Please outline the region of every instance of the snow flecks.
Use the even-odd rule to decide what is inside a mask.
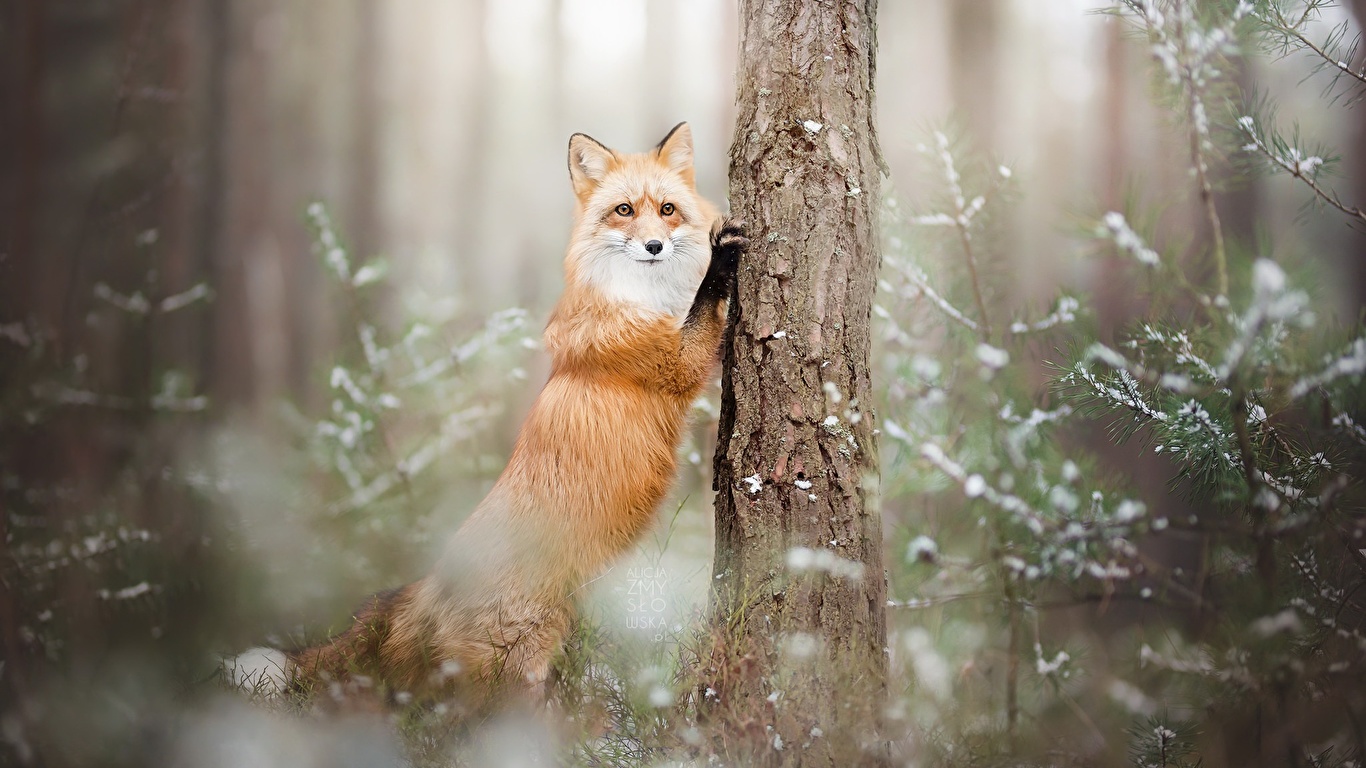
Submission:
[[[1104,581],[1126,580],[1132,577],[1132,572],[1130,568],[1113,561],[1106,564],[1091,562],[1086,564],[1086,572],[1097,580]]]
[[[821,649],[822,641],[818,636],[805,632],[792,632],[784,636],[782,646],[785,653],[794,658],[800,659],[811,658]]]
[[[363,287],[378,282],[384,278],[385,271],[382,266],[375,264],[367,264],[357,270],[350,283],[355,287]]]
[[[1064,480],[1069,483],[1076,484],[1081,478],[1081,473],[1080,469],[1076,463],[1069,459],[1064,461],[1061,471]]]
[[[121,589],[113,591],[102,589],[98,590],[98,594],[102,599],[109,600],[128,600],[143,596],[152,592],[155,588],[149,583],[144,581],[137,584]]]
[[[675,699],[675,695],[672,690],[665,686],[657,683],[649,689],[648,698],[650,705],[656,708],[663,708],[672,705]]]
[[[1242,147],[1246,151],[1260,153],[1272,163],[1296,177],[1312,180],[1326,161],[1318,155],[1307,154],[1297,147],[1284,145],[1280,140],[1268,140],[1259,132],[1254,118],[1250,116],[1239,117],[1238,124],[1250,141]]]
[[[1058,299],[1055,309],[1047,316],[1033,323],[1017,322],[1011,323],[1010,332],[1016,335],[1049,330],[1055,327],[1075,321],[1081,305],[1075,297],[1063,296]]]
[[[1132,714],[1148,717],[1158,712],[1158,704],[1138,687],[1126,681],[1117,678],[1110,681],[1105,691],[1110,699]]]
[[[839,389],[838,385],[831,381],[825,381],[821,387],[828,401],[831,405],[836,405],[842,402],[843,396]]]
[[[1010,360],[1010,354],[1005,350],[998,348],[986,343],[979,343],[975,350],[975,356],[982,365],[993,370],[998,370],[1006,366]]]
[[[1219,381],[1226,382],[1236,373],[1247,356],[1254,351],[1255,344],[1268,326],[1272,326],[1271,334],[1276,335],[1279,326],[1292,319],[1302,323],[1312,321],[1312,314],[1308,313],[1308,296],[1301,291],[1289,289],[1284,271],[1272,261],[1263,258],[1256,261],[1253,267],[1253,284],[1254,294],[1251,305],[1234,323],[1241,330],[1226,350],[1224,362],[1216,369]],[[1292,389],[1292,397],[1299,397]]]
[[[941,311],[951,319],[968,329],[975,332],[978,328],[977,323],[951,304],[929,285],[928,279],[922,270],[917,267],[907,264],[898,259],[886,258],[888,265],[899,271],[914,288],[914,292],[907,292],[904,297],[912,300],[921,294],[928,299]]]
[[[982,479],[980,486],[980,497],[994,506],[1014,516],[1031,531],[1037,535],[1043,533],[1047,526],[1042,516],[1026,502],[1017,496],[999,491]],[[925,443],[921,448],[921,455],[933,465],[964,487],[965,493],[969,475],[961,465],[949,458],[937,444]]]
[[[1093,392],[1111,404],[1129,409],[1148,420],[1167,422],[1170,417],[1164,412],[1155,408],[1147,402],[1139,388],[1137,380],[1125,369],[1118,370],[1117,379],[1113,384],[1103,381],[1083,363],[1079,363],[1073,370],[1076,375],[1091,388]]]
[[[307,213],[317,233],[317,241],[323,253],[325,262],[337,278],[346,283],[351,283],[351,268],[348,255],[341,245],[326,208],[321,203],[315,202],[308,206]]]
[[[1035,643],[1036,665],[1036,672],[1043,677],[1056,676],[1064,678],[1070,677],[1070,671],[1064,668],[1072,659],[1066,651],[1059,651],[1050,661],[1044,657],[1041,645]]]
[[[802,126],[811,134],[816,135],[820,133],[824,127],[822,123],[810,119],[802,121]]]
[[[933,539],[924,535],[919,535],[908,544],[906,558],[908,562],[932,562],[938,557],[938,545]]]
[[[268,697],[272,697],[285,692],[289,677],[288,660],[284,652],[272,648],[259,647],[250,649],[236,657],[224,660],[223,669],[234,686]]]
[[[961,186],[960,178],[950,147],[950,142],[946,134],[935,130],[934,137],[939,156],[944,168],[945,178],[951,194],[954,200],[955,207],[961,214],[966,208],[966,201]]]
[[[103,282],[95,284],[93,291],[94,296],[119,309],[133,315],[148,315],[151,310],[151,304],[139,291],[127,295],[119,293]]]
[[[762,490],[763,482],[760,474],[756,472],[755,474],[741,479],[741,483],[745,486],[745,490],[752,495],[757,494]]]
[[[862,579],[865,567],[862,563],[844,558],[826,548],[815,549],[804,547],[795,547],[788,550],[786,557],[787,568],[795,572],[817,571],[826,573],[833,577],[853,580]]]
[[[1291,397],[1296,398],[1302,397],[1312,390],[1344,377],[1361,377],[1366,371],[1366,337],[1354,339],[1348,347],[1337,355],[1325,358],[1323,362],[1324,367],[1318,372],[1299,379],[1291,388]],[[1344,412],[1342,416],[1351,421]],[[1356,427],[1360,436],[1360,427]]]
[[[1277,613],[1254,620],[1249,626],[1249,631],[1258,637],[1267,638],[1279,634],[1297,634],[1303,630],[1303,624],[1297,611],[1293,608],[1286,608]]]
[[[882,424],[882,431],[888,436],[898,441],[909,445],[914,444],[911,435],[897,423],[888,419],[883,419]]]
[[[926,629],[919,627],[914,627],[905,633],[903,642],[915,676],[921,687],[938,701],[945,701],[951,696],[953,689],[953,673],[947,661],[936,650],[934,640]]]
[[[969,498],[976,498],[981,496],[985,493],[987,486],[985,479],[979,474],[973,474],[968,476],[963,483],[963,493]]]
[[[157,306],[161,313],[171,313],[208,299],[212,296],[212,292],[207,283],[200,283],[184,291],[170,296],[161,300]]]
[[[1117,522],[1128,523],[1143,517],[1146,513],[1146,507],[1142,502],[1126,499],[1119,504],[1114,513],[1114,517]]]
[[[1133,230],[1122,213],[1112,211],[1105,214],[1103,221],[1105,230],[1120,249],[1128,253],[1141,263],[1150,267],[1160,266],[1161,261],[1157,252],[1147,246],[1143,239]]]
[[[1349,435],[1360,444],[1366,445],[1366,429],[1352,419],[1350,415],[1345,412],[1340,412],[1332,418],[1331,423],[1333,427]]]

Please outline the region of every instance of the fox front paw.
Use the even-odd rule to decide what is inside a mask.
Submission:
[[[708,272],[714,273],[717,280],[723,285],[729,285],[734,279],[741,255],[748,250],[750,242],[745,233],[745,222],[735,219],[725,219],[718,222],[711,234],[711,243],[712,249],[711,262]]]
[[[694,323],[708,316],[720,316],[734,284],[741,254],[749,247],[749,241],[745,235],[743,222],[730,218],[717,222],[710,235],[712,250],[709,266],[696,295],[688,316],[688,322]]]

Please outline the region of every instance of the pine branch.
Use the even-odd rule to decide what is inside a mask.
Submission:
[[[1357,81],[1366,86],[1366,69],[1359,71],[1353,70],[1347,62],[1330,54],[1325,48],[1316,44],[1305,36],[1300,30],[1308,20],[1308,15],[1314,9],[1312,4],[1306,7],[1305,14],[1292,24],[1274,3],[1269,4],[1274,18],[1258,13],[1253,14],[1260,22],[1273,31],[1297,42],[1302,48],[1308,50],[1321,59],[1325,65],[1335,70],[1341,75],[1345,75]]]
[[[1319,184],[1314,177],[1323,160],[1315,156],[1304,157],[1284,156],[1272,149],[1257,132],[1254,119],[1250,116],[1242,116],[1237,123],[1253,142],[1244,149],[1259,152],[1274,164],[1305,184],[1312,190],[1317,197],[1342,213],[1366,223],[1366,210],[1343,203],[1335,191],[1327,190]],[[1298,150],[1293,151],[1298,155]]]

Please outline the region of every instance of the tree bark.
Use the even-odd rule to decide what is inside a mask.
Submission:
[[[713,693],[704,697],[704,715],[725,720],[722,731],[739,739],[725,751],[763,765],[850,765],[886,762],[878,727],[886,668],[885,581],[878,496],[879,472],[869,367],[870,317],[880,259],[877,231],[881,161],[873,119],[876,0],[813,4],[789,0],[741,0],[737,122],[730,167],[731,214],[747,220],[753,247],[740,272],[725,353],[719,439],[715,461],[716,545],[712,602],[716,647],[705,677]]]

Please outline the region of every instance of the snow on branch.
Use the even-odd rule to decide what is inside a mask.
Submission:
[[[1366,338],[1359,337],[1350,344],[1347,349],[1335,356],[1331,356],[1325,359],[1325,367],[1319,372],[1300,379],[1293,385],[1290,393],[1292,398],[1301,398],[1311,390],[1343,377],[1359,377],[1366,373]],[[1359,431],[1361,427],[1351,424]],[[1341,416],[1346,417],[1345,413]]]
[[[1049,526],[1043,516],[1022,499],[1012,494],[1002,492],[993,487],[979,474],[970,474],[959,464],[950,458],[938,444],[927,442],[921,446],[921,455],[933,465],[958,483],[968,498],[980,497],[994,506],[1014,516],[1036,535],[1042,534]]]
[[[1350,436],[1358,443],[1362,445],[1366,445],[1366,428],[1354,421],[1351,416],[1344,411],[1339,413],[1332,418],[1331,425]]]
[[[1092,392],[1111,405],[1128,409],[1134,412],[1144,421],[1168,422],[1170,417],[1165,413],[1148,404],[1139,389],[1138,383],[1128,371],[1123,369],[1119,370],[1117,386],[1103,380],[1089,369],[1085,362],[1080,362],[1074,366],[1073,373],[1089,386]]]
[[[927,276],[918,268],[896,260],[888,259],[889,263],[897,269],[911,283],[938,308],[951,319],[975,333],[978,329],[978,324],[951,304],[929,285]]]
[[[151,310],[151,303],[139,292],[128,294],[119,293],[103,282],[95,284],[93,291],[95,297],[125,312],[135,315],[148,315]]]
[[[1311,2],[1307,4],[1304,12],[1298,19],[1292,20],[1286,17],[1277,3],[1267,3],[1267,11],[1255,11],[1251,15],[1282,38],[1286,50],[1297,46],[1303,50],[1307,50],[1319,58],[1323,66],[1333,70],[1338,77],[1346,76],[1366,86],[1366,66],[1359,70],[1353,69],[1349,62],[1356,51],[1354,44],[1345,51],[1337,50],[1334,41],[1347,33],[1347,23],[1338,26],[1324,43],[1318,44],[1310,40],[1303,31],[1316,14],[1319,5]]]
[[[333,273],[345,283],[352,283],[351,268],[348,255],[341,244],[330,216],[322,203],[314,202],[307,207],[307,214],[317,233],[317,240],[326,263]]]
[[[1058,300],[1054,310],[1047,316],[1033,323],[1015,322],[1009,328],[1011,334],[1020,335],[1045,331],[1064,324],[1076,321],[1076,314],[1080,307],[1080,302],[1073,296],[1062,296]]]
[[[1147,246],[1143,239],[1133,230],[1122,213],[1112,211],[1105,214],[1103,218],[1104,231],[1108,233],[1118,247],[1128,253],[1145,266],[1154,267],[1160,266],[1161,262],[1158,253]]]
[[[1346,215],[1366,221],[1366,210],[1343,203],[1336,192],[1327,189],[1318,183],[1317,176],[1325,161],[1319,155],[1308,155],[1297,147],[1289,146],[1274,138],[1269,139],[1259,130],[1255,118],[1246,114],[1238,119],[1238,125],[1250,141],[1242,148],[1246,151],[1260,153],[1273,164],[1307,185],[1317,197]]]
[[[1225,352],[1225,360],[1217,370],[1219,381],[1227,383],[1236,372],[1267,324],[1283,324],[1286,320],[1296,319],[1302,322],[1312,318],[1307,312],[1308,298],[1302,291],[1288,289],[1286,274],[1275,262],[1262,258],[1254,263],[1252,280],[1254,293],[1251,307],[1236,321],[1242,330]]]

